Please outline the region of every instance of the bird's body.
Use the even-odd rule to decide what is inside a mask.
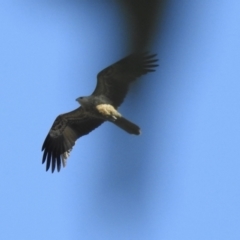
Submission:
[[[82,106],[71,112],[59,115],[54,122],[42,146],[43,154],[43,164],[46,160],[46,170],[48,170],[52,162],[52,173],[55,169],[55,165],[60,172],[61,165],[66,166],[66,160],[69,156],[69,154],[77,139],[82,136],[87,134],[99,126],[104,122],[107,121],[111,122],[122,129],[131,134],[140,135],[140,128],[135,124],[126,119],[118,112],[118,108],[123,101],[127,93],[129,85],[134,80],[142,75],[155,70],[157,59],[154,59],[156,55],[138,54],[133,54],[102,70],[97,77],[98,80],[97,85],[92,95],[84,97],[80,97],[76,99]]]

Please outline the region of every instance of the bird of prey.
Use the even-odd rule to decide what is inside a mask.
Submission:
[[[139,77],[149,72],[153,72],[158,65],[157,64],[156,54],[150,55],[146,53],[139,54],[135,53],[130,55],[111,65],[97,74],[97,84],[95,89],[90,96],[80,97],[75,100],[79,102],[81,106],[70,112],[58,116],[55,120],[47,136],[46,137],[42,147],[43,154],[42,163],[46,163],[46,170],[47,172],[51,165],[52,172],[54,172],[56,165],[59,172],[61,168],[61,164],[65,167],[66,161],[77,139],[89,133],[103,123],[109,121],[127,132],[131,134],[140,135],[140,128],[135,124],[123,117],[117,110],[123,101],[127,93],[130,83],[137,79]]]

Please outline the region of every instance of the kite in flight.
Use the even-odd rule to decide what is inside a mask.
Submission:
[[[100,126],[103,122],[107,121],[111,122],[122,129],[131,134],[140,135],[140,128],[135,124],[126,119],[119,113],[117,109],[123,101],[127,93],[130,83],[134,81],[139,77],[149,72],[154,72],[157,64],[156,54],[152,55],[144,53],[142,54],[132,54],[111,65],[97,74],[97,84],[95,89],[90,96],[80,97],[76,99],[81,105],[80,107],[70,112],[58,116],[54,122],[43,144],[42,148],[43,154],[42,163],[46,163],[46,170],[47,172],[51,165],[52,172],[54,172],[56,165],[59,172],[62,164],[65,167],[67,159],[77,139],[89,133],[96,128]]]

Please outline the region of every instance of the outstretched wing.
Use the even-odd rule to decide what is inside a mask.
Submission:
[[[74,145],[76,140],[80,137],[87,134],[102,124],[104,121],[99,119],[93,118],[87,115],[81,107],[71,112],[64,114],[58,116],[54,122],[44,142],[42,147],[42,151],[44,151],[43,156],[42,163],[46,163],[46,172],[52,164],[52,171],[53,173],[57,164],[57,170],[60,171],[61,165],[61,155],[71,150]]]
[[[137,78],[146,73],[155,71],[155,69],[158,65],[156,63],[158,60],[155,58],[157,54],[151,55],[145,53],[140,54],[133,54],[128,56],[108,67],[101,71],[97,76],[97,85],[92,95],[98,96],[99,95],[103,95],[109,98],[112,102],[115,107],[118,107],[123,101],[127,93],[129,84]]]

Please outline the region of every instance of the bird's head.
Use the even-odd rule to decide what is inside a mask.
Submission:
[[[78,103],[82,105],[83,102],[84,104],[84,97],[78,97],[76,100]]]
[[[93,103],[91,96],[87,96],[89,97],[80,97],[75,100],[84,108],[87,109],[91,107],[92,107]]]

